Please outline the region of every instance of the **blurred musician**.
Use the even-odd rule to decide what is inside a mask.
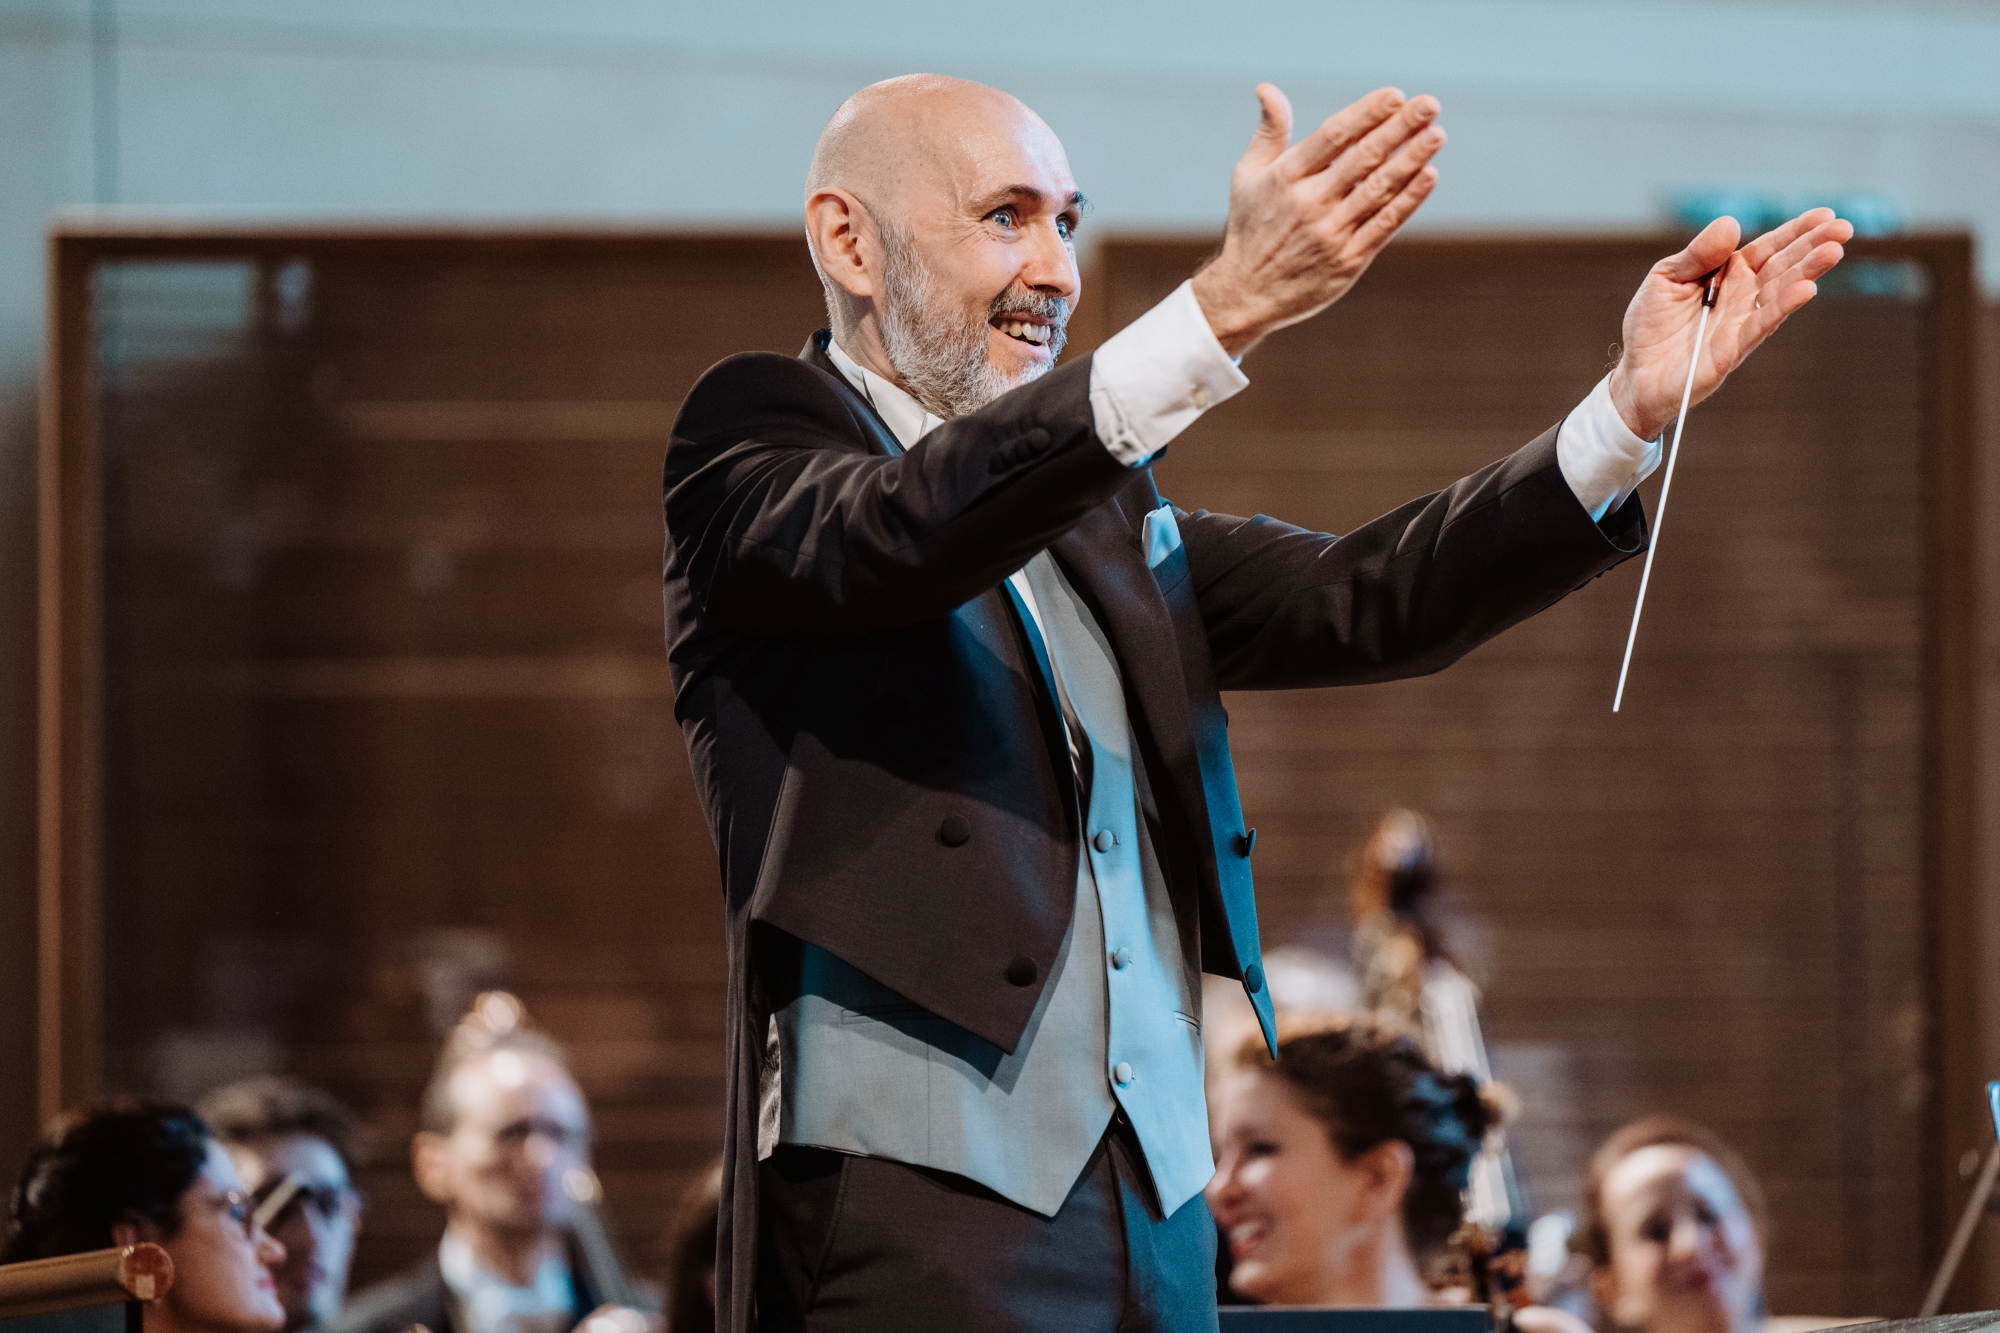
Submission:
[[[198,1110],[234,1162],[254,1200],[260,1205],[282,1187],[289,1197],[266,1222],[267,1230],[285,1246],[286,1258],[274,1271],[279,1299],[285,1310],[285,1333],[306,1333],[327,1328],[340,1313],[360,1225],[363,1198],[353,1186],[354,1126],[346,1107],[327,1093],[286,1078],[264,1075],[211,1091]]]
[[[1431,1282],[1464,1218],[1463,1196],[1471,1163],[1500,1114],[1471,1077],[1439,1069],[1396,1024],[1373,1016],[1301,1013],[1278,1016],[1278,1056],[1273,1062],[1259,1036],[1243,1042],[1222,1091],[1219,1166],[1205,1193],[1233,1260],[1228,1284],[1235,1294],[1268,1304],[1413,1308],[1432,1303]]]
[[[566,1333],[594,1311],[607,1313],[605,1286],[576,1243],[573,1229],[590,1197],[573,1187],[587,1173],[591,1123],[586,1105],[558,1043],[521,1025],[522,1011],[515,998],[496,992],[484,994],[448,1040],[421,1102],[420,1127],[412,1142],[413,1171],[420,1190],[446,1210],[447,1224],[436,1254],[409,1272],[356,1297],[336,1325],[334,1333],[400,1333],[418,1323],[437,1333]],[[645,1317],[619,1309],[604,1333],[629,1333],[646,1328]]]
[[[146,1242],[161,1244],[173,1262],[174,1281],[162,1297],[143,1303],[143,1333],[277,1333],[285,1319],[271,1271],[286,1260],[284,1248],[254,1222],[251,1201],[234,1164],[191,1109],[172,1103],[123,1100],[68,1113],[59,1119],[29,1156],[10,1202],[10,1229],[0,1263],[18,1263]]]
[[[1762,1193],[1741,1158],[1716,1134],[1699,1125],[1668,1116],[1651,1116],[1628,1124],[1612,1134],[1591,1158],[1578,1243],[1591,1263],[1593,1296],[1614,1324],[1648,1333],[1753,1333],[1761,1325],[1766,1215]]]

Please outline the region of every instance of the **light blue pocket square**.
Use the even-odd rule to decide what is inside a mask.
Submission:
[[[1171,506],[1163,505],[1146,515],[1143,526],[1143,542],[1149,569],[1156,569],[1176,551],[1181,548],[1181,538]]]

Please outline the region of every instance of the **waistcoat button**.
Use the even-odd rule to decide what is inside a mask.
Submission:
[[[1007,966],[1004,973],[1005,980],[1010,984],[1017,987],[1027,987],[1035,981],[1039,972],[1038,966],[1033,959],[1024,956],[1013,959]]]
[[[1260,965],[1252,962],[1243,973],[1243,982],[1248,992],[1254,994],[1262,991],[1264,984],[1264,975]]]
[[[1131,955],[1129,950],[1121,947],[1111,955],[1110,961],[1114,969],[1123,970],[1131,963]]]
[[[945,818],[938,828],[937,835],[939,841],[948,847],[959,847],[968,842],[973,834],[969,822],[961,816],[953,815]]]
[[[1234,848],[1239,855],[1246,858],[1250,856],[1254,848],[1257,837],[1257,831],[1254,827],[1236,836],[1234,840]]]
[[[1131,1065],[1126,1062],[1118,1062],[1112,1071],[1115,1082],[1121,1087],[1129,1086],[1134,1081],[1134,1072]]]
[[[1096,850],[1101,853],[1108,853],[1117,843],[1116,835],[1111,831],[1107,829],[1098,831],[1093,840],[1093,844]]]

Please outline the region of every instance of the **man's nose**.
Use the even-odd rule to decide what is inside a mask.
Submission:
[[[1073,301],[1080,287],[1080,280],[1072,247],[1064,241],[1055,224],[1035,227],[1026,246],[1019,280],[1025,286]]]
[[[1676,1221],[1669,1238],[1669,1255],[1676,1260],[1684,1260],[1692,1257],[1700,1250],[1702,1226],[1695,1218],[1685,1217]]]

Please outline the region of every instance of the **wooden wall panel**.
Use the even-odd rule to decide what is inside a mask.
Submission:
[[[191,1096],[222,1076],[273,1066],[322,1082],[358,1107],[380,1149],[363,1182],[372,1200],[356,1277],[365,1283],[413,1260],[435,1241],[440,1218],[408,1181],[405,1146],[439,1033],[476,986],[506,984],[569,1049],[598,1119],[598,1164],[628,1251],[647,1264],[679,1191],[720,1146],[724,954],[716,866],[673,715],[661,633],[659,467],[673,413],[698,372],[729,351],[794,351],[822,320],[819,290],[796,240],[579,237],[552,240],[303,236],[186,256],[121,258],[99,268],[99,404],[105,470],[106,876],[110,945],[106,1082]]]
[[[1893,265],[1827,292],[1693,417],[1623,714],[1609,708],[1640,564],[1631,562],[1434,678],[1345,690],[1237,695],[1227,701],[1247,818],[1261,829],[1257,870],[1266,946],[1298,940],[1344,951],[1344,858],[1384,808],[1406,803],[1438,820],[1444,867],[1487,977],[1488,1036],[1529,1107],[1517,1140],[1538,1208],[1574,1206],[1584,1157],[1605,1132],[1635,1114],[1664,1108],[1697,1116],[1743,1146],[1772,1196],[1777,1221],[1768,1293],[1777,1311],[1908,1313],[1931,1255],[1926,967],[1929,919],[1927,471],[1933,342],[1928,301],[1862,292],[1921,280]],[[1273,338],[1244,363],[1252,387],[1202,420],[1157,468],[1162,492],[1185,507],[1275,516],[1338,533],[1495,459],[1558,422],[1608,368],[1624,303],[1664,244],[1441,243],[1396,246],[1332,312]],[[1206,246],[1107,244],[1098,283],[1107,327],[1118,328],[1182,280]]]

